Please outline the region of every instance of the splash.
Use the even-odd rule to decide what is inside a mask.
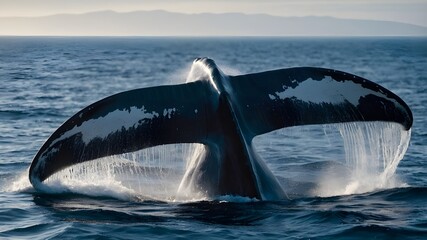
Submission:
[[[31,183],[29,182],[28,175],[29,169],[25,170],[25,171],[18,175],[12,180],[10,185],[5,185],[1,187],[1,190],[7,192],[24,192],[30,190],[28,189],[32,189]]]
[[[195,177],[192,173],[195,171],[198,171],[198,167],[200,159],[203,159],[206,153],[206,149],[204,145],[198,144],[193,150],[191,154],[187,159],[186,170],[184,175],[178,188],[178,197],[180,200],[185,199],[208,199],[205,193],[197,189],[197,174]]]
[[[110,156],[79,164],[74,165],[56,173],[44,181],[39,187],[42,191],[55,194],[59,194],[67,192],[82,194],[90,196],[99,196],[112,197],[124,200],[144,200],[175,201],[178,187],[186,168],[185,160],[190,156],[196,144],[176,144],[172,145],[163,145],[138,151],[136,152]]]
[[[193,82],[199,80],[207,80],[209,81],[211,77],[210,75],[210,71],[208,69],[207,70],[205,65],[199,64],[192,64],[189,72],[186,78],[186,82]],[[225,74],[230,75],[240,75],[243,73],[240,71],[230,66],[226,65],[222,65],[221,68],[223,70]]]
[[[368,192],[380,189],[383,189],[406,186],[395,176],[396,168],[403,157],[408,147],[411,134],[411,130],[405,131],[398,123],[374,122],[355,122],[353,123],[341,123],[336,125],[343,140],[345,155],[345,164],[347,171],[339,173],[330,174],[332,170],[325,172],[322,176],[319,183],[319,188],[315,190],[315,195],[322,196],[329,196],[355,194]]]

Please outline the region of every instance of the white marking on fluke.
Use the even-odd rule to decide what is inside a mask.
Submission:
[[[168,117],[170,119],[173,113],[174,114],[176,112],[176,108],[171,108],[167,109],[164,109],[163,114],[164,117]]]
[[[384,98],[384,95],[370,89],[356,86],[361,85],[352,81],[337,81],[329,76],[325,76],[321,81],[310,78],[300,83],[294,88],[283,86],[285,90],[281,92],[277,92],[268,95],[271,100],[282,99],[280,100],[292,99],[315,104],[332,104],[336,105],[344,103],[347,101],[357,107],[360,99],[369,95],[373,95]],[[395,99],[386,98],[391,101],[397,106],[399,105]]]
[[[83,122],[80,126],[76,126],[72,129],[66,132],[59,138],[52,142],[51,147],[57,142],[65,139],[71,137],[76,134],[82,133],[82,140],[86,145],[96,138],[100,138],[102,139],[113,133],[124,130],[127,130],[133,127],[136,127],[142,123],[139,121],[147,121],[159,116],[158,112],[147,112],[144,106],[141,109],[134,106],[127,110],[116,110],[107,114],[106,116],[93,119]]]

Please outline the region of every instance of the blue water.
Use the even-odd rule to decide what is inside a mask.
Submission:
[[[110,239],[158,238],[259,239],[427,239],[427,168],[425,162],[427,150],[427,38],[164,38],[0,37],[0,238],[25,239],[89,238]],[[60,185],[55,187],[65,190],[52,193],[35,191],[29,184],[26,175],[33,157],[44,142],[57,127],[80,109],[101,98],[126,90],[163,84],[184,83],[194,57],[212,57],[226,73],[236,74],[299,66],[312,66],[332,68],[352,73],[374,81],[393,91],[408,103],[414,114],[414,123],[409,147],[392,178],[378,185],[351,188],[338,184],[346,171],[342,140],[336,130],[323,126],[293,128],[271,133],[256,140],[257,149],[286,188],[288,199],[281,201],[266,202],[229,196],[213,199],[200,199],[182,201],[170,199],[147,199],[131,192],[118,190],[106,180],[101,187],[75,185],[70,188]],[[325,179],[331,180],[320,189],[319,182]],[[367,182],[375,181],[374,176],[368,176]],[[159,151],[166,156],[168,149]],[[104,177],[95,175],[92,179]]]

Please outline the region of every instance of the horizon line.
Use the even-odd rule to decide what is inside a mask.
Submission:
[[[201,39],[206,38],[270,38],[325,38],[323,39],[332,38],[383,38],[427,38],[427,35],[47,35],[7,35],[0,34],[0,38],[11,38],[16,37],[29,38],[33,37],[46,38],[102,38],[167,38],[197,38]]]

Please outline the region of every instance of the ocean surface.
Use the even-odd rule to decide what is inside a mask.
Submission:
[[[427,38],[203,38],[13,37],[0,37],[0,238],[11,239],[247,239],[427,239]],[[280,181],[288,197],[280,201],[263,201],[236,196],[219,196],[211,199],[198,196],[181,199],[176,198],[176,185],[185,170],[186,158],[195,146],[191,145],[165,146],[101,160],[83,169],[65,172],[43,192],[34,190],[28,180],[28,169],[34,156],[47,138],[66,120],[87,105],[115,93],[136,88],[185,82],[194,58],[207,56],[213,59],[225,73],[235,75],[298,66],[311,66],[337,69],[369,79],[389,89],[401,97],[413,111],[414,123],[410,133],[402,130],[396,125],[383,123],[322,125],[294,127],[273,132],[254,139],[256,149]],[[175,175],[162,172],[163,167],[176,167]],[[409,145],[402,160],[398,148],[405,150],[409,140]],[[145,172],[145,164],[158,173]],[[362,141],[361,145],[351,144],[354,139]],[[123,162],[130,162],[134,167],[127,167]],[[114,173],[122,173],[119,181]]]

